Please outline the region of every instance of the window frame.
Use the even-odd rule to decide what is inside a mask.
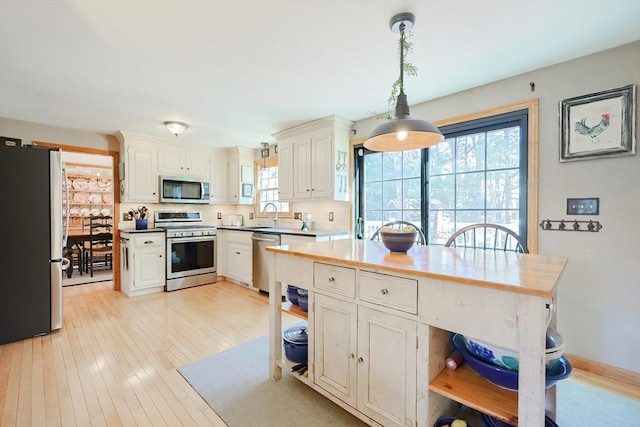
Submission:
[[[263,160],[258,160],[254,161],[254,189],[253,218],[275,218],[275,213],[272,209],[267,212],[263,212],[259,210],[260,202],[260,193],[262,190],[259,186],[259,172],[261,168],[267,168],[277,166],[279,168],[278,157],[270,157]],[[278,211],[278,218],[293,218],[294,214],[293,203],[290,201],[277,201],[279,202],[288,204],[289,210],[285,212]],[[280,170],[278,169],[278,180]]]
[[[538,168],[539,134],[538,130],[539,124],[539,99],[535,98],[520,102],[471,113],[433,122],[436,126],[441,127],[460,124],[466,122],[493,117],[526,109],[527,119],[527,185],[526,211],[527,225],[527,244],[530,253],[538,253],[538,191],[539,183]],[[359,201],[359,195],[354,193],[352,212],[352,224],[356,222],[355,213],[356,205]],[[366,138],[351,140],[351,152],[364,143]],[[361,177],[354,164],[354,179],[358,181]],[[423,196],[423,204],[428,202]],[[354,156],[354,162],[358,160]]]

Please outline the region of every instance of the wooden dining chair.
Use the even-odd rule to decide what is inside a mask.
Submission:
[[[456,231],[447,241],[444,246],[447,247],[458,247],[482,249],[490,249],[508,251],[513,251],[521,253],[529,253],[526,243],[521,239],[519,235],[512,230],[502,225],[487,223],[479,223],[464,227]]]
[[[102,261],[106,267],[113,270],[113,240],[112,225],[109,221],[113,218],[109,216],[91,216],[89,222],[89,228],[90,232],[88,240],[84,242],[84,253],[83,257],[85,270],[92,278],[95,264]]]
[[[416,243],[422,245],[426,244],[426,239],[424,234],[420,228],[414,224],[406,221],[399,220],[386,223],[377,229],[370,238],[370,240],[380,240],[379,234],[382,229],[386,227],[391,227],[397,229],[402,229],[405,227],[410,227],[417,230]]]

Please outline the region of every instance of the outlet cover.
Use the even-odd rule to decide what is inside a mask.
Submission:
[[[329,221],[334,221],[334,212],[329,212]]]
[[[222,219],[222,213],[220,212],[217,213],[217,218],[218,220]]]
[[[302,218],[302,213],[300,212],[294,212],[294,219],[299,220],[303,219]]]
[[[599,215],[599,198],[567,198],[567,214],[572,215]]]

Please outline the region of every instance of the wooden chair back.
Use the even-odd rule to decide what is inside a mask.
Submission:
[[[508,251],[513,251],[521,253],[529,253],[526,243],[521,239],[519,235],[512,230],[502,225],[486,223],[479,223],[464,227],[455,232],[445,243],[445,247],[459,247],[485,249],[490,249]]]

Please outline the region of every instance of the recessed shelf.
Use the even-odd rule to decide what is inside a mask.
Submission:
[[[294,305],[290,302],[288,301],[281,304],[280,310],[281,312],[285,312],[305,320],[308,320],[308,313],[303,311],[299,306],[295,305]]]
[[[518,418],[518,392],[504,389],[492,384],[474,371],[469,365],[465,363],[458,367],[455,371],[444,369],[429,383],[429,390],[508,423],[517,426]]]

